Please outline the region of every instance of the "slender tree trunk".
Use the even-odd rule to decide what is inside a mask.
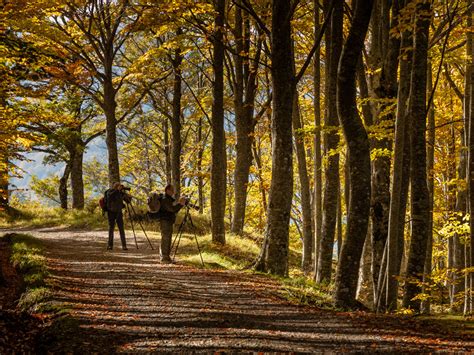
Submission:
[[[468,118],[470,105],[470,82],[466,74],[464,84],[463,111],[464,129],[461,135],[461,148],[459,151],[459,161],[457,177],[459,181],[467,181],[467,160],[468,162],[467,146],[469,127],[469,122]],[[467,266],[465,255],[465,245],[462,243],[460,235],[454,235],[453,239],[454,259],[454,267],[457,272],[454,281],[453,291],[454,295],[466,294],[465,290],[467,285],[467,278],[463,277],[461,270]],[[458,216],[458,219],[461,223],[467,214],[467,189],[462,185],[457,189],[456,202],[456,206],[455,210]],[[472,53],[472,35],[467,33],[466,54]],[[463,307],[460,305],[451,309],[455,312],[463,311]],[[467,15],[467,26],[472,26],[472,17]],[[467,304],[464,301],[464,306]]]
[[[223,39],[225,8],[225,0],[215,0],[214,4],[216,13],[215,22],[215,31],[213,37],[213,67],[214,71],[213,92],[212,115],[211,119],[212,123],[212,150],[211,179],[211,208],[212,240],[216,243],[225,244],[225,224],[224,220],[225,216],[226,198],[226,176],[227,172],[226,149],[224,122],[224,46]]]
[[[115,97],[116,93],[112,83],[112,77],[110,76],[104,81],[104,99],[103,108],[106,119],[106,142],[108,154],[108,173],[109,185],[112,186],[114,182],[120,181],[120,174],[117,141],[117,134],[116,129],[117,125],[116,116],[116,106],[117,106]]]
[[[85,146],[81,143],[78,143],[74,145],[75,152],[71,155],[72,159],[71,164],[71,179],[72,201],[72,209],[84,209],[84,193],[83,170],[83,159]]]
[[[445,214],[445,220],[448,221],[452,217],[451,213],[456,210],[456,187],[452,183],[456,178],[456,135],[454,127],[450,127],[450,139],[447,145],[447,167],[444,175],[444,179],[446,182],[446,203],[446,208],[449,212]],[[447,245],[448,253],[447,251],[448,283],[448,292],[451,308],[454,303],[456,276],[456,271],[454,270],[455,264],[455,244],[456,234],[452,235],[449,235],[447,239]],[[463,139],[461,139],[461,144],[465,144]],[[464,170],[464,180],[466,176]]]
[[[264,269],[268,272],[283,276],[288,273],[289,233],[289,224],[293,191],[292,115],[295,86],[292,63],[287,57],[292,52],[290,2],[274,0],[272,4],[271,61],[272,91],[273,95],[272,108],[272,176],[269,197],[266,232],[266,242],[265,265]]]
[[[235,12],[235,29],[234,33],[236,45],[236,54],[234,54],[234,69],[235,73],[234,88],[234,102],[236,135],[236,160],[234,174],[234,197],[235,201],[234,208],[234,218],[232,221],[231,232],[240,235],[243,231],[247,192],[247,187],[251,162],[251,150],[250,137],[247,130],[247,122],[245,121],[244,108],[244,66],[242,54],[244,51],[244,40],[242,11],[240,7],[236,7]]]
[[[456,296],[459,297],[465,290],[464,278],[462,275],[462,270],[465,266],[464,249],[464,245],[459,234],[455,234],[453,237],[453,265],[455,272],[452,291],[454,296],[457,301]],[[459,186],[457,190],[455,208],[455,212],[460,223],[463,221],[467,212],[467,192],[464,186]],[[459,149],[459,162],[457,176],[458,181],[466,181],[467,163],[465,129],[461,134],[461,149]],[[462,303],[455,303],[457,304],[450,309],[454,312],[462,312]]]
[[[415,24],[415,33],[409,109],[409,114],[411,122],[411,156],[410,175],[411,197],[411,240],[407,268],[407,280],[405,284],[403,303],[404,308],[411,308],[416,311],[420,312],[420,301],[413,298],[422,291],[419,283],[423,280],[424,267],[429,235],[429,193],[427,184],[426,157],[426,120],[427,116],[426,105],[427,63],[429,36],[429,27],[431,19],[431,2],[416,3]]]
[[[180,68],[183,58],[180,47],[175,52],[174,58],[172,58],[172,64],[174,73],[173,86],[172,114],[171,121],[171,131],[172,136],[171,141],[171,181],[174,186],[176,195],[179,196],[181,188],[181,152],[182,148],[181,129],[181,107],[182,87],[181,68]],[[179,28],[176,33],[178,36],[183,32]]]
[[[332,272],[332,260],[336,225],[339,176],[339,155],[334,152],[338,147],[339,141],[339,136],[337,130],[339,123],[337,117],[337,109],[335,100],[337,87],[336,79],[337,77],[337,69],[342,46],[343,4],[343,0],[334,0],[335,2],[331,18],[330,31],[326,31],[326,107],[324,127],[325,131],[324,136],[324,153],[327,158],[327,163],[325,171],[325,185],[323,199],[323,211],[321,241],[319,247],[319,252],[318,269],[316,275],[316,282],[330,281]],[[328,3],[325,8],[328,9]]]
[[[350,185],[350,201],[348,219],[345,239],[342,246],[341,255],[336,274],[335,295],[335,301],[338,306],[345,307],[352,307],[358,304],[355,299],[362,250],[367,234],[370,210],[371,184],[370,151],[368,136],[361,119],[358,114],[356,100],[356,79],[355,74],[358,60],[362,52],[365,38],[370,20],[373,4],[373,0],[358,0],[355,4],[355,8],[352,22],[339,64],[337,86],[337,111],[347,144],[349,157]]]
[[[397,108],[395,124],[394,157],[392,183],[392,190],[390,202],[389,222],[386,257],[387,261],[385,262],[386,268],[382,272],[386,274],[379,278],[377,288],[379,297],[383,295],[382,289],[384,284],[382,281],[384,276],[386,280],[385,292],[386,298],[376,300],[376,304],[383,305],[381,309],[397,309],[398,279],[403,251],[405,216],[408,190],[409,164],[409,123],[407,115],[407,103],[409,94],[412,57],[411,50],[412,46],[411,33],[406,30],[401,33],[400,60],[400,73],[397,100]]]
[[[8,207],[9,203],[9,163],[8,156],[7,152],[4,152],[5,156],[3,158],[1,163],[0,164],[0,209]]]
[[[302,270],[306,273],[311,272],[312,262],[313,236],[312,225],[311,192],[306,162],[306,154],[303,137],[298,132],[302,127],[298,98],[298,95],[295,89],[295,94],[293,106],[293,128],[295,139],[296,154],[298,166],[298,171],[301,193],[301,204],[303,220],[302,226],[303,242],[302,265]]]
[[[379,139],[373,139],[370,147],[385,154],[377,154],[372,163],[372,184],[371,217],[372,263],[373,284],[377,284],[388,233],[390,202],[390,180],[391,158],[392,145],[391,140],[386,137]],[[372,46],[376,63],[372,70],[376,72],[380,68],[380,74],[374,76],[378,79],[372,84],[373,94],[377,100],[395,99],[397,92],[397,79],[398,61],[400,46],[400,39],[396,35],[388,37],[388,28],[396,30],[398,26],[399,5],[397,0],[392,2],[392,24],[388,21],[390,10],[389,0],[377,0],[378,5],[374,10],[372,21],[379,23],[377,27],[372,30],[378,35],[374,37],[374,41],[377,45]],[[394,114],[380,115],[381,111],[387,109],[387,104],[382,104],[374,124],[381,125],[394,121]]]
[[[204,147],[205,143],[203,142],[202,127],[202,117],[200,117],[198,123],[198,129],[197,133],[196,144],[199,146],[197,154],[197,181],[198,193],[199,213],[202,214],[204,213],[204,182],[203,173],[204,175],[202,164],[204,152]]]
[[[342,202],[341,187],[339,183],[339,197],[337,203],[337,221],[336,226],[337,234],[336,232],[337,250],[337,255],[338,263],[340,260],[340,254],[342,247],[343,238],[342,223]]]
[[[472,30],[466,35],[468,36],[467,55],[466,82],[466,88],[469,93],[469,102],[466,102],[465,112],[467,113],[467,120],[469,128],[468,132],[468,171],[467,175],[468,181],[468,203],[471,216],[474,214],[474,101],[474,49],[472,41],[473,37]],[[474,261],[474,218],[470,218],[470,241],[468,245],[468,257],[465,259],[468,261],[467,265],[471,268],[469,272],[466,273],[467,284],[466,291],[466,297],[464,313],[467,314],[472,314],[474,310],[474,297],[473,293],[474,283],[474,270],[472,270]],[[468,28],[472,28],[472,14],[474,5],[474,1],[470,0],[468,3],[470,7],[468,15]]]
[[[314,114],[315,133],[314,142],[314,195],[313,199],[314,203],[314,238],[313,243],[314,263],[315,277],[318,269],[319,249],[321,236],[322,216],[322,167],[321,144],[321,74],[320,51],[319,45],[314,55],[313,70]],[[320,0],[314,0],[314,34],[315,40],[320,30],[320,12],[319,8]]]
[[[234,57],[235,74],[234,97],[234,101],[237,139],[236,144],[236,159],[234,175],[234,215],[231,228],[232,232],[239,235],[243,233],[247,198],[247,191],[250,168],[252,164],[252,149],[253,135],[255,126],[254,117],[254,108],[257,85],[257,77],[258,65],[261,49],[261,39],[258,40],[255,57],[250,68],[250,59],[247,54],[243,58],[242,53],[248,53],[250,49],[250,23],[247,14],[244,21],[240,8],[236,8],[235,26],[236,48],[237,53]]]
[[[262,207],[263,211],[267,211],[268,208],[267,203],[266,189],[265,188],[263,174],[263,168],[261,158],[261,152],[257,147],[256,143],[254,141],[253,146],[253,154],[255,161],[257,169],[257,174],[259,182],[259,187],[262,199]]]
[[[171,154],[169,136],[169,123],[167,118],[165,118],[163,122],[163,139],[164,145],[163,150],[164,148],[165,162],[165,168],[166,184],[171,184],[172,182],[172,177],[171,158]]]
[[[429,214],[428,239],[426,256],[424,268],[424,286],[423,293],[428,294],[430,289],[425,286],[431,282],[433,246],[433,219],[434,197],[434,156],[435,134],[435,109],[432,104],[428,112],[428,122],[427,153],[427,168],[428,180],[429,202],[430,213]],[[428,63],[427,84],[428,89],[427,94],[430,94],[434,88],[433,81],[433,73],[431,59]],[[422,313],[428,314],[430,313],[431,303],[429,299],[426,301],[422,302],[421,309]]]
[[[71,166],[72,164],[70,160],[65,163],[65,167],[62,175],[59,182],[59,187],[58,191],[60,203],[62,209],[67,210],[68,208],[68,182],[71,170]]]

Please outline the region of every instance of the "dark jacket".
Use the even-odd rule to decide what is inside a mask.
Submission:
[[[122,210],[125,206],[124,201],[128,203],[129,203],[131,199],[129,195],[122,191],[114,189],[110,189],[105,192],[106,199],[106,203],[107,211],[116,212],[118,212]]]
[[[176,219],[176,215],[179,210],[183,207],[181,204],[177,204],[175,203],[175,199],[171,196],[167,194],[166,193],[164,197],[161,201],[160,210],[160,219],[163,220],[168,221],[172,223],[175,223]]]

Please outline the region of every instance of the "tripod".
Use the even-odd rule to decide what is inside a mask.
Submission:
[[[189,220],[190,225],[191,225],[194,237],[199,253],[201,261],[203,267],[206,267],[205,266],[202,255],[200,246],[198,242],[195,225],[194,225],[190,212],[190,207],[187,205],[185,205],[186,209],[185,215],[179,227],[175,237],[172,243],[171,249],[172,251],[174,247],[173,260],[174,261],[176,256],[179,245],[184,231],[184,227]],[[175,246],[176,243],[176,248]]]
[[[126,206],[129,217],[130,220],[133,233],[136,246],[137,249],[139,249],[138,247],[135,229],[134,226],[133,217],[138,215],[137,214],[131,202],[125,204]],[[140,226],[152,250],[154,250],[153,246],[147,234],[143,225],[139,219],[137,219]]]

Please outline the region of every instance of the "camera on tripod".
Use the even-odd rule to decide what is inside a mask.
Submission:
[[[200,207],[197,205],[191,203],[190,201],[191,201],[190,197],[185,195],[184,197],[183,195],[183,197],[185,201],[185,206],[188,207],[192,208],[198,211],[199,209],[200,211]]]

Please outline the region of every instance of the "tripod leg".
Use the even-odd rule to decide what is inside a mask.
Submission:
[[[127,203],[126,206],[128,214],[132,228],[132,231],[133,233],[136,246],[136,249],[139,249],[137,242],[136,234],[133,221],[133,217],[129,206]]]
[[[181,233],[183,229],[184,223],[185,225],[186,216],[186,214],[179,226],[174,239],[171,246],[171,251],[174,248],[175,244],[178,239],[178,237]]]
[[[148,242],[152,250],[154,250],[153,246],[149,238],[143,225],[139,219],[138,222]],[[135,216],[137,215],[135,211],[134,207],[130,202],[130,206]]]
[[[190,224],[193,230],[194,237],[199,253],[201,261],[203,267],[205,267],[204,260],[203,262],[203,257],[201,251],[200,245],[199,245],[197,236],[196,231],[196,229],[192,219],[191,215],[189,215]]]
[[[173,261],[175,260],[175,259],[182,235],[183,235],[184,227],[188,217],[188,211],[187,211],[184,218],[179,227],[178,230],[177,234],[174,241],[173,242],[171,250],[173,250],[173,247],[176,241],[177,241],[175,249],[174,248]]]

